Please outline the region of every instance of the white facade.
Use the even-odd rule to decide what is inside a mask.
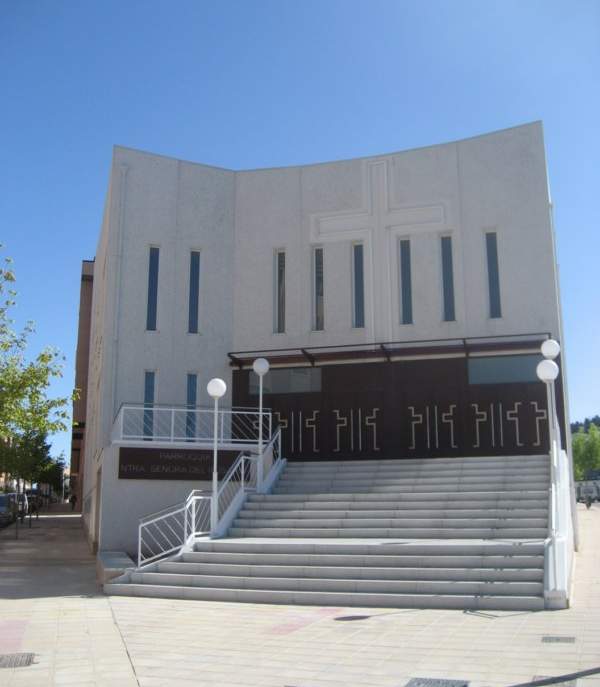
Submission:
[[[205,391],[207,380],[218,375],[232,385],[227,351],[398,341],[412,341],[546,332],[561,340],[554,244],[541,122],[452,143],[360,159],[287,168],[235,172],[119,147],[115,148],[103,224],[96,256],[88,401],[83,509],[90,536],[103,549],[130,549],[137,518],[186,497],[190,482],[123,482],[116,475],[117,453],[111,445],[111,426],[122,403],[144,401],[144,371],[155,371],[155,404],[186,404],[186,374],[198,374],[198,405],[209,404]],[[411,241],[413,324],[400,324],[399,239]],[[365,327],[352,327],[352,245],[358,242],[364,245]],[[496,232],[502,317],[490,318],[485,234]],[[274,254],[280,249],[286,252],[286,332],[274,333]],[[451,236],[454,280],[455,321],[443,320],[443,289],[440,239]],[[324,331],[313,331],[312,247],[323,247],[324,277]],[[199,333],[188,333],[190,251],[200,251]],[[150,246],[159,247],[157,331],[146,331]],[[98,469],[102,468],[102,508],[98,496]],[[132,526],[122,527],[124,511]]]

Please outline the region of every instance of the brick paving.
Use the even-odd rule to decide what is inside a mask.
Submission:
[[[36,660],[31,667],[0,669],[0,686],[68,685],[126,687],[137,684],[143,687],[209,685],[258,685],[286,687],[403,687],[412,676],[468,680],[471,687],[504,686],[600,667],[600,505],[595,504],[589,512],[579,506],[582,547],[576,558],[575,591],[572,607],[564,611],[513,612],[472,612],[421,610],[299,607],[103,596],[94,581],[95,564],[84,541],[79,518],[64,512],[42,518],[16,543],[11,538],[11,527],[0,531],[0,653],[33,652]],[[578,687],[600,687],[600,674],[578,680]],[[541,642],[544,635],[575,637],[575,642]]]

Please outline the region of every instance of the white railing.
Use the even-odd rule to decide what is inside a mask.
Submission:
[[[210,531],[210,511],[211,497],[205,492],[195,490],[190,493],[185,502],[169,507],[141,519],[139,523],[138,540],[138,567],[152,563],[166,556],[180,551],[183,547],[187,546],[194,537],[204,534],[208,535]]]
[[[550,516],[546,543],[545,596],[547,608],[566,608],[569,602],[574,546],[574,535],[571,490],[572,488],[568,455],[561,447],[561,438],[559,421],[555,413],[549,413],[553,428],[550,445],[551,479],[549,504]]]
[[[120,443],[145,441],[158,443],[201,444],[212,445],[214,432],[214,408],[189,408],[185,407],[136,404],[123,404],[119,410],[113,426],[112,437],[113,442]],[[260,412],[255,409],[232,408],[218,410],[217,438],[219,445],[246,446],[259,443]],[[272,417],[270,411],[262,411],[262,432],[265,442],[271,438],[272,428]]]
[[[162,510],[140,520],[138,542],[138,567],[147,565],[167,556],[181,552],[184,548],[192,546],[195,538],[201,536],[221,537],[225,535],[242,506],[248,493],[266,493],[271,489],[286,462],[281,455],[281,431],[278,427],[264,449],[262,455],[247,451],[240,453],[219,484],[216,501],[216,521],[211,528],[211,519],[212,495],[207,492],[192,491],[185,502]],[[262,473],[266,477],[258,484],[259,462],[262,461]]]
[[[268,492],[276,480],[283,466],[283,460],[281,454],[281,431],[278,427],[260,455],[255,453],[244,452],[240,454],[219,485],[217,496],[217,502],[215,516],[216,524],[211,533],[212,537],[224,536],[240,509],[248,492],[261,493]],[[264,476],[261,482],[260,475]]]

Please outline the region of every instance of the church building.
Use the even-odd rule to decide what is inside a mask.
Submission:
[[[526,517],[506,495],[506,513],[498,515],[502,492],[539,478],[538,510],[527,527],[515,525],[503,538],[522,541],[530,535],[544,546],[548,530],[548,490],[551,486],[552,436],[547,390],[536,374],[544,340],[563,341],[554,233],[541,122],[536,122],[459,141],[362,158],[282,168],[235,171],[120,147],[114,149],[103,221],[93,269],[93,296],[83,317],[91,317],[84,428],[78,425],[82,511],[91,547],[140,555],[140,519],[184,501],[193,490],[211,491],[213,399],[206,392],[208,380],[217,377],[226,382],[219,448],[219,480],[225,480],[246,440],[250,453],[257,450],[259,382],[252,363],[262,357],[270,364],[263,381],[266,443],[277,431],[285,467],[263,491],[266,496],[296,476],[338,496],[358,485],[342,486],[361,475],[377,494],[401,493],[410,478],[413,493],[429,494],[417,509],[426,520],[441,488],[449,504],[471,473],[478,486],[464,502],[481,500],[482,520],[488,507],[501,519]],[[559,450],[571,471],[564,359],[559,356],[556,389]],[[380,539],[442,540],[445,534],[415,535],[411,520],[404,525],[390,505],[389,526]],[[214,543],[245,536],[237,519]],[[490,525],[495,535],[477,534],[478,546],[500,537],[499,525]],[[277,537],[293,537],[289,517]],[[285,494],[307,493],[291,483]]]

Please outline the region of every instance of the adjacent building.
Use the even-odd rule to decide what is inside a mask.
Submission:
[[[73,418],[70,467],[70,493],[77,495],[77,510],[81,508],[83,494],[82,491],[83,483],[85,443],[87,393],[88,385],[88,370],[90,355],[90,336],[92,305],[94,260],[83,260],[82,265],[80,291],[79,321],[77,342],[75,376],[75,386],[79,393],[73,404]]]

